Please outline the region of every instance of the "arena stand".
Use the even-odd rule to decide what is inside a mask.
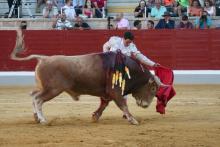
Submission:
[[[134,8],[136,7],[138,3],[137,0],[108,0],[107,6],[108,8],[108,15],[110,16],[114,16],[117,14],[115,13],[124,12],[125,14],[125,16],[130,17],[132,16]],[[22,12],[23,18],[28,18],[29,16],[26,5],[30,8],[32,14],[36,15],[37,18],[42,17],[42,14],[38,13],[37,14],[35,13],[36,3],[37,0],[23,0],[22,7]],[[4,15],[4,13],[8,12],[8,7],[7,0],[0,0],[0,16],[3,17]]]
[[[10,19],[4,18],[4,13],[8,12],[8,8],[7,1],[5,0],[0,0],[0,30],[15,30],[20,22],[23,20],[27,21],[28,27],[27,29],[32,30],[45,30],[52,29],[52,24],[54,20],[52,19],[48,19],[42,18],[42,14],[40,13],[35,14],[36,0],[23,0],[22,7],[22,18],[17,19],[13,18]],[[137,18],[135,18],[134,17],[134,13],[133,13],[135,8],[138,4],[138,0],[108,0],[107,6],[108,12],[108,16],[113,16],[113,17],[118,13],[123,12],[125,17],[129,20],[131,28],[133,23]],[[90,25],[92,29],[107,29],[107,18],[92,18],[90,19],[85,19],[86,22]],[[220,27],[220,17],[218,16],[214,16],[216,17],[212,17],[213,23],[213,28],[218,27]],[[155,24],[158,22],[158,19],[150,18],[151,17],[147,18],[139,18],[142,22],[142,26],[146,29],[146,24],[148,19],[154,20]],[[35,15],[35,18],[30,18],[27,9],[24,5],[28,5],[33,15]],[[194,23],[195,17],[191,17],[190,16],[189,20]],[[173,18],[176,22],[177,25],[179,21],[179,20],[178,16],[177,18]],[[111,22],[112,24],[116,24],[115,23],[112,19]]]
[[[209,30],[153,30],[133,31],[136,37],[135,42],[138,48],[146,55],[153,60],[173,69],[176,77],[175,80],[175,84],[219,84],[220,82],[220,30],[211,29]],[[103,43],[111,36],[116,35],[122,36],[124,31],[104,30],[93,30],[83,31],[75,30],[67,31],[45,30],[25,30],[25,42],[27,49],[22,55],[25,56],[31,54],[58,55],[56,54],[67,55],[79,55],[88,53],[101,52]],[[16,32],[14,31],[0,30],[0,50],[3,51],[0,55],[0,84],[9,84],[29,85],[34,83],[33,72],[36,62],[37,61],[19,62],[10,60],[10,54],[15,44]],[[83,37],[83,43],[81,42]]]

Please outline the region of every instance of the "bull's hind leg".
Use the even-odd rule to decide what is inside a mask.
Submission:
[[[41,91],[39,90],[33,90],[30,94],[32,97],[32,106],[34,115],[33,113],[33,115],[36,122],[39,123],[39,118],[38,120],[37,112],[34,101],[34,98],[37,93]]]
[[[106,100],[101,97],[100,100],[100,105],[98,109],[93,113],[92,117],[93,121],[96,121],[94,122],[98,121],[98,120],[101,116],[103,112],[108,105],[110,100]]]
[[[34,94],[36,95],[33,95],[33,103],[34,113],[38,114],[37,115],[35,119],[38,123],[39,122],[43,124],[46,123],[46,120],[43,114],[42,110],[42,106],[44,102],[48,101],[53,98],[60,94],[62,92],[59,90],[48,90],[44,91],[39,91]]]

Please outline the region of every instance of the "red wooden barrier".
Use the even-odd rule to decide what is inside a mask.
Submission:
[[[141,31],[133,31],[135,35],[135,43],[140,51],[156,62],[174,69],[191,70],[199,70],[206,69],[220,70],[220,30],[143,30]],[[69,31],[42,30],[44,31],[34,30],[29,30],[24,32],[25,36],[25,43],[28,50],[24,52],[24,55],[35,54],[55,55],[59,54],[68,55],[76,55],[97,52],[102,52],[102,45],[108,40],[110,36],[116,35],[123,36],[123,31],[96,30],[84,31],[75,30]],[[10,60],[9,56],[15,44],[16,31],[0,31],[0,71],[30,71],[34,69],[35,63],[37,61],[19,62]]]

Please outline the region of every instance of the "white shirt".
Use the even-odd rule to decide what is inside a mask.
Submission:
[[[214,16],[215,15],[215,11],[214,8],[215,10],[214,6],[212,6],[208,8],[204,7],[204,10],[207,11],[210,16]]]
[[[130,29],[129,22],[127,19],[123,18],[118,22],[117,23],[117,27],[118,29],[125,28]]]
[[[139,60],[147,65],[152,66],[156,63],[152,61],[146,57],[142,54],[141,53],[136,47],[137,46],[133,43],[130,43],[129,46],[124,46],[123,39],[123,38],[115,36],[114,36],[110,38],[109,41],[106,42],[103,46],[103,52],[109,52],[107,51],[117,52],[115,51],[120,50],[124,55],[131,56],[132,54]]]
[[[65,6],[61,8],[64,9],[64,13],[66,14],[66,18],[69,20],[73,20],[74,19],[76,15],[74,7],[65,5]]]
[[[140,53],[140,51],[138,51],[135,45],[136,44],[130,43],[130,45],[126,47],[125,45],[124,47],[123,38],[117,37],[118,36],[114,36],[112,37],[111,37],[107,43],[108,45],[108,49],[103,47],[103,52],[112,51],[112,52],[116,52],[117,50],[121,50],[122,53],[128,56],[131,56],[132,51],[134,53]]]
[[[73,26],[71,22],[67,20],[63,21],[65,22],[61,21],[61,19],[59,19],[56,24],[56,29],[61,30],[65,29],[69,29],[73,28]]]
[[[157,19],[161,19],[163,16],[161,15],[165,14],[163,13],[167,11],[166,7],[162,6],[160,6],[159,10],[155,5],[151,10],[151,16],[157,18]]]

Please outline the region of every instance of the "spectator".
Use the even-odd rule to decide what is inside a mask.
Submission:
[[[193,24],[188,20],[188,16],[187,15],[183,15],[182,18],[182,19],[177,27],[177,28],[182,29],[193,29]]]
[[[216,16],[216,10],[215,5],[214,7],[212,1],[208,0],[205,0],[204,3],[204,11],[207,11],[210,16]]]
[[[72,5],[72,0],[65,0],[65,5],[62,9],[62,10],[66,15],[66,19],[70,20],[70,21],[74,19],[76,17],[76,13],[74,7]]]
[[[54,6],[52,1],[51,0],[47,0],[46,5],[43,9],[43,18],[56,18],[58,15],[58,8],[55,6]]]
[[[133,24],[134,28],[133,26],[133,30],[140,30],[142,27],[141,21],[139,20],[135,20]]]
[[[182,16],[181,6],[180,5],[177,1],[173,1],[172,7],[170,7],[170,11],[169,12],[171,13],[171,17],[175,17]]]
[[[201,16],[202,14],[202,8],[200,3],[199,0],[193,0],[191,5],[189,9],[189,16]]]
[[[41,13],[41,9],[40,8],[42,4],[46,4],[46,0],[37,0],[37,3],[35,12],[37,13]]]
[[[166,7],[167,11],[172,12],[173,6],[173,2],[174,4],[175,0],[163,0],[164,6]]]
[[[116,25],[116,29],[130,29],[129,22],[126,18],[125,20],[123,13],[120,13],[116,15],[116,19],[117,23]]]
[[[14,9],[11,15],[11,17],[17,18],[18,16],[18,8],[20,4],[21,6],[21,0],[17,0],[14,6]],[[8,5],[9,9],[9,12],[5,13],[5,18],[8,18],[8,16],[12,7],[13,3],[13,0],[7,0]]]
[[[148,20],[147,25],[147,29],[149,30],[154,29],[154,21],[150,20]]]
[[[178,15],[180,16],[184,15],[188,15],[187,12],[187,10],[190,4],[189,5],[189,0],[178,0],[177,4],[178,2]]]
[[[160,19],[158,23],[155,28],[156,29],[174,29],[175,25],[175,21],[170,19],[171,16],[169,12],[167,12],[169,11],[165,12],[163,16],[164,18],[165,19]]]
[[[73,7],[75,8],[76,16],[79,16],[79,14],[82,14],[83,4],[83,0],[73,0]]]
[[[147,8],[148,10],[147,5],[145,0],[140,0],[139,3],[139,5],[135,8],[134,12],[134,16],[137,18],[149,17],[148,16],[148,12]]]
[[[209,17],[207,12],[205,10],[204,12],[203,10],[202,15],[200,18],[196,18],[195,23],[196,28],[199,29],[207,29],[211,28],[212,22],[211,18]]]
[[[12,4],[13,4],[13,0],[7,0],[8,5],[9,9],[10,10],[6,13],[9,14]]]
[[[152,7],[154,7],[155,5],[155,0],[147,0],[146,3],[148,10],[147,8],[148,12],[148,18],[150,15]]]
[[[152,7],[155,5],[155,0],[147,0],[146,3],[147,1],[147,6]]]
[[[61,14],[60,14],[58,18],[57,18],[55,22],[54,20],[52,27],[58,30],[68,30],[73,29],[73,24],[69,21],[66,19],[66,15],[67,14],[63,13]]]
[[[84,30],[88,30],[92,28],[85,22],[84,21],[82,18],[83,17],[77,17],[76,20],[76,22],[74,26],[74,29]]]
[[[151,17],[154,17],[158,19],[162,18],[162,15],[165,14],[163,13],[167,11],[166,7],[162,6],[161,4],[161,0],[155,0],[155,5],[151,10]]]
[[[215,0],[215,4],[216,12],[216,16],[220,16],[220,0]]]
[[[57,0],[57,4],[58,12],[61,13],[61,8],[64,7],[65,4],[65,0]]]
[[[107,0],[91,0],[92,2],[92,4],[95,9],[95,17],[97,18],[101,18],[106,16],[107,14]]]
[[[92,18],[94,14],[94,13],[92,5],[91,0],[86,0],[84,6],[83,10],[83,14],[89,18]]]
[[[37,0],[37,3],[35,12],[37,13],[41,13],[41,7],[42,5],[46,5],[47,0]],[[53,4],[53,5],[57,7],[58,5],[56,0],[51,0]]]

